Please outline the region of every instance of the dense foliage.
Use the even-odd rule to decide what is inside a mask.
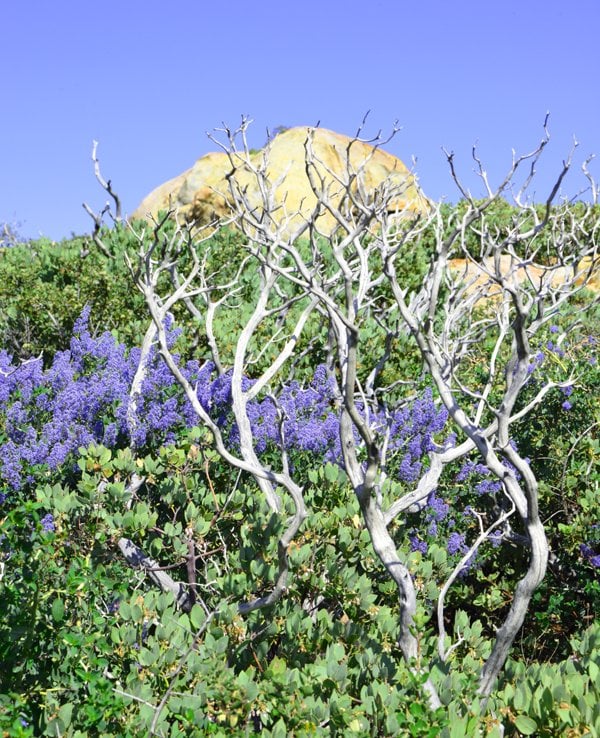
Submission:
[[[157,350],[152,351],[141,394],[130,393],[147,320],[122,256],[135,253],[137,242],[125,228],[105,233],[114,258],[107,259],[81,238],[60,244],[36,242],[0,250],[0,588],[3,614],[0,624],[0,729],[8,736],[273,735],[448,736],[497,735],[501,721],[508,736],[600,736],[600,611],[599,376],[597,365],[598,310],[583,311],[577,324],[567,309],[537,340],[522,404],[548,379],[568,384],[550,391],[535,415],[516,425],[515,442],[536,473],[552,556],[549,570],[486,714],[479,714],[475,680],[522,564],[523,551],[495,533],[464,566],[448,596],[447,626],[458,640],[451,661],[461,663],[460,671],[438,662],[431,674],[445,707],[433,712],[420,688],[419,678],[398,655],[397,594],[374,554],[340,458],[338,399],[321,355],[306,340],[304,361],[276,397],[260,394],[248,407],[257,449],[263,459],[284,447],[305,491],[310,514],[290,550],[293,574],[285,597],[269,608],[241,616],[237,603],[269,589],[277,574],[277,519],[254,489],[252,477],[225,464]],[[478,532],[480,519],[500,504],[499,486],[475,457],[446,470],[425,508],[393,532],[425,603],[418,612],[422,663],[435,662],[435,622],[432,602]],[[446,417],[423,374],[419,396],[406,395],[394,413],[368,416],[375,433],[389,433],[388,484],[409,487],[418,479],[432,444],[453,444]],[[180,368],[233,449],[239,441],[230,411],[231,376],[211,364],[205,336],[183,310],[168,329]],[[130,538],[174,577],[194,590],[195,603],[187,613],[124,560],[117,543]],[[256,273],[246,268],[231,321],[215,325],[216,335],[233,350],[245,316],[244,298],[256,287]],[[216,234],[223,263],[215,266],[233,277],[243,261],[237,234]],[[390,378],[421,371],[417,354],[400,336]],[[406,261],[407,273],[418,282],[432,249],[425,233],[421,251]],[[189,539],[194,539],[197,582],[189,581]],[[494,217],[510,226],[511,210],[502,203]],[[375,322],[365,328],[374,346],[381,336]],[[468,370],[474,378],[481,369],[475,361]],[[323,327],[315,321],[310,334],[318,336]]]

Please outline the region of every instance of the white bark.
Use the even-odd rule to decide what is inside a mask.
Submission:
[[[291,501],[293,512],[278,543],[279,575],[271,593],[239,606],[242,613],[272,604],[285,590],[289,569],[287,549],[307,514],[301,489],[291,476],[284,449],[278,469],[266,468],[256,452],[247,403],[278,384],[295,352],[309,316],[316,310],[326,325],[331,340],[329,363],[337,382],[343,463],[376,553],[398,591],[399,646],[411,668],[427,668],[417,664],[418,635],[415,631],[417,593],[409,570],[389,529],[393,520],[403,533],[402,514],[422,509],[448,464],[477,453],[489,472],[501,482],[511,510],[500,515],[491,527],[507,524],[510,516],[521,522],[530,563],[515,587],[512,605],[495,637],[491,654],[481,669],[479,690],[485,699],[490,693],[546,568],[548,548],[539,512],[537,481],[527,464],[511,444],[511,425],[535,409],[552,385],[547,383],[524,407],[519,405],[522,390],[528,380],[531,340],[598,271],[599,220],[554,202],[572,161],[567,159],[541,211],[526,201],[526,191],[533,178],[535,167],[549,139],[545,125],[543,141],[530,153],[514,159],[502,183],[494,190],[475,151],[474,159],[486,196],[477,202],[459,180],[452,153],[447,155],[451,175],[467,206],[463,215],[446,224],[441,206],[433,206],[427,217],[391,212],[401,192],[388,181],[373,192],[365,188],[367,160],[353,165],[349,145],[343,171],[333,171],[316,155],[311,131],[305,143],[305,170],[316,201],[312,213],[290,212],[274,198],[278,182],[268,182],[268,146],[261,162],[251,162],[246,139],[247,119],[236,132],[225,128],[225,144],[232,170],[228,180],[233,207],[232,222],[245,233],[247,258],[258,268],[262,280],[250,315],[237,338],[232,370],[232,412],[240,434],[240,453],[230,450],[218,427],[175,362],[167,344],[163,321],[175,303],[184,302],[196,319],[203,319],[218,372],[226,370],[212,326],[234,284],[218,285],[218,275],[206,275],[194,239],[180,233],[180,241],[164,245],[156,237],[149,248],[141,245],[138,264],[130,267],[151,314],[164,360],[183,388],[199,419],[213,434],[215,447],[225,462],[252,475],[274,514],[283,514],[282,493]],[[460,439],[452,448],[435,448],[415,488],[384,504],[380,490],[387,473],[387,439],[372,427],[371,419],[382,407],[394,411],[399,382],[383,385],[383,371],[393,357],[395,343],[401,333],[412,336],[426,372]],[[285,317],[291,305],[302,306],[294,325],[283,320],[287,334],[270,339],[268,350],[281,347],[249,390],[243,380],[254,361],[251,344],[264,320],[276,314]],[[427,230],[435,235],[435,252],[420,288],[411,291],[399,276],[401,256],[417,244]],[[508,233],[502,236],[488,215],[493,204],[510,192],[516,173],[529,166],[525,181],[514,199],[517,212]],[[440,655],[445,658],[444,599],[465,558],[443,584],[438,607]],[[371,356],[366,347],[365,322],[376,323],[383,339],[379,356]],[[236,175],[240,170],[253,175],[260,202],[251,201]],[[475,359],[483,364],[487,379],[475,384],[465,366]],[[319,216],[326,211],[338,224],[334,235],[319,233]],[[178,273],[178,257],[184,247],[192,255],[192,266],[185,276]],[[172,290],[164,296],[158,293],[158,278],[163,271],[172,275]],[[433,684],[428,680],[424,686],[433,708],[441,704]],[[474,552],[492,529],[482,527],[469,553]],[[402,377],[400,383],[417,386],[418,377]],[[468,234],[477,236],[477,249],[469,248]],[[482,351],[488,340],[493,345],[486,356]],[[335,198],[327,183],[335,182]],[[594,201],[598,191],[591,178]]]
[[[572,161],[566,160],[540,214],[522,198],[549,138],[544,126],[544,138],[534,152],[515,158],[502,184],[494,191],[478,158],[473,154],[487,197],[476,203],[457,177],[452,154],[447,157],[456,186],[468,202],[467,210],[446,239],[439,206],[424,223],[396,218],[392,227],[387,207],[394,194],[390,189],[370,194],[363,186],[365,166],[352,168],[349,153],[343,173],[333,172],[316,156],[310,133],[306,142],[306,172],[318,203],[313,212],[295,232],[288,234],[288,221],[276,219],[265,164],[253,169],[263,200],[260,210],[251,207],[244,190],[236,185],[235,173],[229,182],[241,227],[265,265],[312,297],[328,320],[337,344],[333,364],[338,373],[342,406],[341,435],[344,465],[357,497],[375,550],[399,591],[399,644],[409,663],[416,655],[414,624],[417,592],[387,528],[402,512],[422,506],[448,463],[477,450],[489,471],[499,479],[526,532],[531,561],[516,587],[512,606],[495,639],[491,655],[481,671],[480,693],[488,696],[526,614],[531,597],[544,575],[549,552],[538,510],[537,482],[524,461],[510,444],[510,425],[540,403],[550,386],[543,387],[524,409],[515,405],[529,374],[529,338],[552,319],[567,299],[586,284],[597,265],[598,226],[586,231],[582,219],[570,220],[568,210],[552,210],[557,193]],[[375,392],[375,380],[390,355],[390,346],[398,330],[381,314],[380,325],[390,325],[380,363],[374,362],[369,381],[361,388],[357,376],[363,315],[377,314],[375,292],[384,280],[389,285],[402,323],[415,339],[426,367],[455,427],[467,439],[456,448],[432,452],[430,466],[412,491],[383,508],[376,489],[384,476],[385,441],[377,441],[368,422],[369,407],[376,408],[382,395]],[[436,255],[420,290],[410,295],[397,276],[396,263],[427,226],[433,226],[438,236]],[[515,200],[523,215],[506,238],[487,226],[486,211],[509,189],[517,171],[528,164],[531,169]],[[490,334],[496,336],[487,364],[488,379],[482,388],[466,385],[461,367]],[[333,240],[334,279],[327,279],[319,266],[324,262],[319,246],[318,216],[326,209],[339,226]],[[463,280],[449,272],[450,259],[459,256],[485,275]],[[234,134],[228,131],[232,165],[252,168],[247,157],[234,148]],[[556,253],[542,253],[543,241],[535,239],[545,229],[555,236]],[[443,600],[458,570],[454,571],[443,587],[439,602],[440,638],[443,643]],[[299,236],[309,237],[311,249],[310,262],[302,257],[294,242]],[[471,253],[465,243],[468,231],[479,234],[480,253]],[[283,250],[293,259],[293,269],[281,267],[274,256]],[[334,202],[322,173],[335,181],[339,194]],[[498,308],[475,312],[494,293]],[[384,274],[374,272],[376,250],[383,258]],[[500,360],[509,346],[513,355],[508,365]],[[428,683],[431,705],[437,705],[435,689]],[[491,400],[506,381],[499,405]],[[473,546],[475,550],[490,531],[482,531]],[[357,409],[356,398],[360,397],[364,414]],[[503,461],[507,460],[518,471],[519,477]],[[507,512],[494,525],[507,521]],[[240,132],[245,143],[245,121]]]

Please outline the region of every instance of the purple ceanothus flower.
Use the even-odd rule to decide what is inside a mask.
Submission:
[[[130,387],[139,362],[140,350],[136,349],[129,352],[107,332],[96,338],[91,336],[87,327],[90,308],[86,308],[76,323],[69,350],[57,353],[50,367],[45,371],[39,358],[14,366],[5,350],[0,352],[0,419],[6,439],[0,446],[0,476],[11,488],[19,488],[28,478],[27,468],[39,465],[58,468],[80,447],[95,442],[112,447],[129,442],[138,447],[151,443],[165,443],[173,439],[176,428],[192,425],[195,417],[164,361],[156,354],[151,355],[147,375],[136,409],[139,420],[135,439],[128,439],[127,418]],[[199,374],[197,363],[191,362],[182,368],[188,378],[196,380]]]
[[[448,554],[453,555],[459,553],[465,554],[468,549],[465,542],[465,534],[456,532],[452,532],[448,539],[447,546]]]
[[[39,358],[14,366],[5,350],[0,352],[0,419],[5,439],[0,445],[0,477],[9,487],[18,488],[31,479],[32,468],[41,464],[53,469],[60,467],[80,447],[96,442],[112,448],[129,444],[135,448],[163,445],[174,441],[178,431],[196,425],[199,420],[165,362],[156,351],[151,351],[135,410],[137,421],[131,439],[127,422],[130,406],[130,388],[140,360],[140,349],[128,350],[108,332],[93,338],[88,329],[90,309],[86,308],[76,322],[69,349],[56,354],[50,367],[45,371]],[[307,387],[294,381],[282,388],[276,399],[270,396],[249,402],[247,408],[256,450],[260,454],[273,445],[314,453],[323,460],[343,465],[339,429],[339,412],[335,407],[339,392],[334,375],[323,366],[318,366]],[[445,427],[447,412],[434,404],[431,390],[426,390],[420,398],[394,411],[381,410],[371,414],[371,424],[375,433],[387,438],[389,464],[402,481],[413,483],[422,472],[422,459],[434,446],[433,437]],[[233,447],[239,442],[239,434],[231,412],[231,372],[215,377],[215,366],[209,362],[201,366],[193,361],[181,367],[183,373],[195,387],[200,403],[222,429],[224,436]],[[166,326],[170,345],[175,341],[178,333],[170,324]],[[252,380],[244,379],[243,390],[252,386]],[[355,429],[356,444],[362,443]],[[364,407],[357,405],[359,412],[364,415]]]
[[[339,429],[339,412],[334,409],[338,392],[335,379],[325,366],[318,366],[309,384],[304,386],[295,381],[283,387],[276,399],[269,397],[248,404],[247,411],[257,452],[262,454],[269,445],[281,446],[282,440],[286,448],[314,453],[325,461],[343,466]],[[370,419],[373,430],[382,435],[389,434],[388,457],[390,465],[394,465],[400,480],[413,483],[420,475],[422,468],[421,458],[434,447],[433,436],[444,428],[447,417],[446,411],[435,406],[431,391],[427,390],[422,397],[415,400],[412,404],[390,413],[381,410]],[[231,417],[231,374],[227,373],[204,385],[202,397],[198,389],[198,395],[203,405],[224,429],[228,429],[228,442],[235,446],[239,441],[237,429]],[[355,429],[354,436],[356,444],[360,446],[360,437]],[[360,414],[365,414],[361,404],[356,404]]]
[[[427,554],[428,548],[428,544],[420,539],[417,534],[413,534],[409,536],[411,551],[420,551],[423,555]]]
[[[468,479],[472,474],[484,475],[490,472],[484,464],[468,460],[463,465],[455,478],[457,482],[462,482]]]
[[[527,373],[530,375],[534,373],[540,366],[544,362],[545,356],[543,351],[537,352],[532,361],[527,368]]]
[[[54,532],[55,528],[54,519],[52,514],[48,513],[39,521],[44,531],[49,532]]]
[[[447,516],[449,512],[449,504],[435,495],[437,494],[435,490],[429,494],[427,502],[427,519],[436,523],[444,520]]]
[[[580,551],[583,557],[593,566],[600,569],[600,554],[596,554],[596,552],[587,544],[580,544]]]
[[[382,413],[376,422],[376,426],[389,432],[390,441],[388,453],[403,456],[399,466],[399,476],[401,480],[409,483],[414,482],[419,478],[422,470],[422,458],[434,448],[434,436],[444,428],[448,416],[445,408],[438,408],[434,402],[431,389],[427,388],[421,397],[414,400],[413,404],[398,409],[387,418]]]
[[[501,530],[497,529],[488,534],[488,539],[491,543],[494,548],[496,548],[500,546],[502,542],[503,538],[503,534]]]
[[[467,460],[462,466],[455,479],[458,482],[464,482],[468,481],[472,483],[479,477],[480,478],[473,487],[473,491],[478,495],[494,495],[501,491],[502,487],[501,481],[492,475],[492,473],[483,463]],[[520,477],[514,468],[506,459],[503,465],[514,472],[518,479]]]

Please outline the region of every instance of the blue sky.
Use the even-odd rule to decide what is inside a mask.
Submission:
[[[451,149],[468,185],[477,191],[470,152],[476,142],[493,184],[510,165],[512,148],[520,152],[532,149],[540,141],[545,113],[550,110],[551,143],[537,173],[536,200],[545,197],[576,134],[580,145],[575,162],[600,149],[600,106],[597,33],[600,26],[600,3],[596,0],[411,1],[399,0],[306,0],[294,3],[265,1],[141,0],[3,0],[0,12],[0,75],[3,113],[0,131],[0,222],[20,223],[20,232],[29,238],[42,234],[54,239],[90,231],[91,222],[81,206],[82,200],[99,209],[105,199],[94,178],[90,156],[93,139],[98,140],[101,165],[130,213],[155,186],[189,168],[198,157],[215,148],[205,135],[223,122],[235,127],[243,113],[254,118],[250,144],[261,147],[267,127],[316,124],[352,135],[368,109],[371,113],[365,132],[389,131],[395,119],[403,129],[387,148],[408,164],[416,157],[416,170],[425,193],[432,198],[457,199],[441,147]],[[572,196],[586,183],[575,171],[563,188]],[[591,171],[600,179],[600,165],[596,162]]]

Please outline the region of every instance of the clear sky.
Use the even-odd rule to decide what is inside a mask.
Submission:
[[[510,164],[512,150],[530,150],[540,141],[545,113],[550,110],[551,142],[539,170],[536,199],[544,198],[576,134],[580,144],[577,163],[593,151],[600,155],[599,0],[372,0],[360,3],[353,0],[221,0],[162,0],[0,0],[0,90],[3,110],[0,131],[0,222],[20,223],[19,231],[28,238],[42,234],[54,239],[90,231],[91,222],[80,204],[85,200],[98,209],[106,200],[94,178],[90,157],[93,139],[97,139],[103,172],[120,194],[125,211],[130,213],[153,188],[190,167],[198,157],[215,148],[205,135],[223,122],[235,127],[243,113],[255,119],[250,144],[262,147],[267,127],[320,124],[340,133],[353,134],[367,110],[371,111],[366,133],[389,130],[396,119],[403,129],[387,148],[409,165],[413,156],[423,191],[432,198],[457,199],[441,147],[454,150],[458,167],[476,192],[470,151],[475,142],[494,184]],[[571,196],[586,182],[575,172],[564,187]],[[600,163],[591,168],[600,180]]]

